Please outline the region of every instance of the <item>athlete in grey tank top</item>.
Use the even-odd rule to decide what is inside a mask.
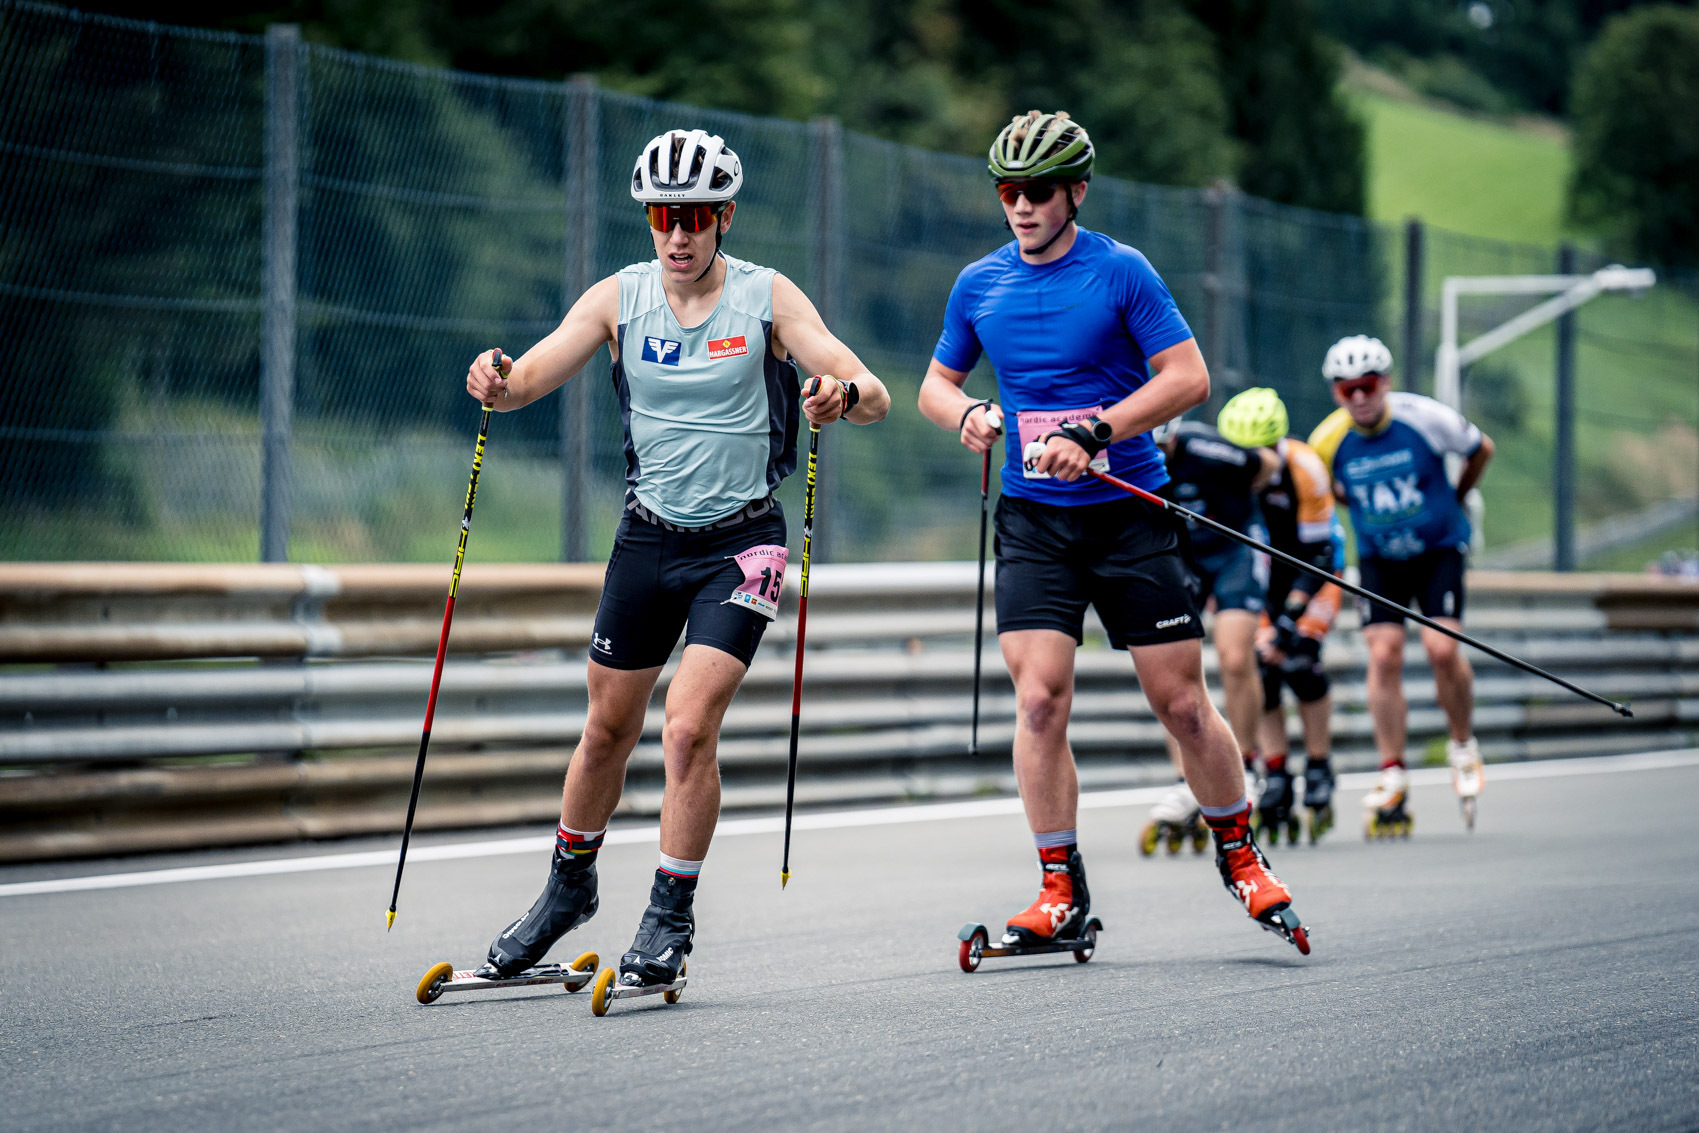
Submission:
[[[682,632],[686,646],[667,691],[660,865],[637,936],[618,964],[618,983],[637,991],[676,988],[692,944],[695,881],[716,824],[720,801],[716,751],[719,726],[767,623],[779,610],[787,552],[784,519],[770,495],[795,467],[799,410],[812,425],[879,422],[890,409],[886,388],[826,327],[810,300],[783,274],[724,255],[719,247],[734,218],[742,164],[720,137],[677,129],[651,140],[634,167],[630,192],[646,210],[657,258],[625,268],[584,292],[557,329],[499,372],[488,351],[473,362],[466,383],[471,396],[504,412],[522,408],[573,377],[606,344],[624,431],[628,497],[591,639],[586,726],[567,773],[550,880],[532,909],[496,936],[480,975],[506,978],[533,967],[561,936],[592,916],[597,906],[596,857],[659,674]],[[822,378],[804,398],[797,368]]]

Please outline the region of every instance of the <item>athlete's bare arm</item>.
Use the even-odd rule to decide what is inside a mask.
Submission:
[[[613,344],[617,331],[619,296],[617,277],[609,276],[588,289],[572,307],[557,328],[514,361],[506,377],[493,368],[489,351],[479,355],[468,371],[467,393],[483,402],[493,401],[498,412],[518,409],[556,389],[578,373],[604,344]]]
[[[829,375],[856,384],[859,400],[846,416],[854,424],[869,424],[884,419],[890,408],[890,395],[881,381],[867,369],[858,357],[828,330],[815,307],[805,294],[783,274],[775,273],[773,281],[774,350],[782,359],[787,353],[810,375]],[[823,387],[818,394],[804,400],[803,409],[811,424],[822,425],[838,418],[840,401],[836,391]]]
[[[921,384],[918,402],[919,409],[925,417],[941,428],[958,429],[961,443],[975,453],[985,453],[996,441],[999,433],[987,423],[986,412],[975,412],[962,419],[968,408],[977,404],[980,399],[970,398],[961,389],[969,373],[946,367],[934,357]]]
[[[1150,357],[1149,364],[1153,376],[1139,389],[1098,415],[1113,427],[1112,440],[1120,440],[1146,432],[1204,402],[1209,396],[1210,382],[1206,364],[1194,339],[1188,339]],[[1090,458],[1079,444],[1058,435],[1050,440],[1044,453],[1035,464],[1035,471],[1049,473],[1062,481],[1073,481],[1083,475]]]
[[[1458,499],[1463,499],[1471,489],[1477,485],[1494,454],[1495,446],[1490,437],[1483,433],[1480,445],[1468,459],[1462,468],[1456,490]]]

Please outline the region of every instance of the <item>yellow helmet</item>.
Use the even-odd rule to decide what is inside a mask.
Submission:
[[[1253,387],[1240,392],[1224,405],[1218,417],[1217,428],[1221,435],[1231,443],[1242,447],[1253,448],[1272,445],[1286,435],[1289,425],[1287,410],[1276,391],[1267,387]]]

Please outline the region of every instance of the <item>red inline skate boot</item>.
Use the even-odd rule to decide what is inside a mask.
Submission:
[[[1250,916],[1265,929],[1279,935],[1304,955],[1310,954],[1308,935],[1291,906],[1291,893],[1270,868],[1268,861],[1256,844],[1251,825],[1252,808],[1247,806],[1242,811],[1227,817],[1205,817],[1215,839],[1217,850],[1216,862],[1227,890],[1243,904]]]

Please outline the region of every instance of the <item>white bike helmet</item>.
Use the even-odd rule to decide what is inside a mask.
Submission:
[[[645,205],[686,202],[724,202],[733,200],[743,182],[740,159],[719,136],[696,129],[668,131],[649,141],[637,162],[633,174],[631,192],[634,199]]]
[[[1328,349],[1321,371],[1329,381],[1351,380],[1370,373],[1384,375],[1389,374],[1394,363],[1389,348],[1378,338],[1362,335],[1344,337]]]

